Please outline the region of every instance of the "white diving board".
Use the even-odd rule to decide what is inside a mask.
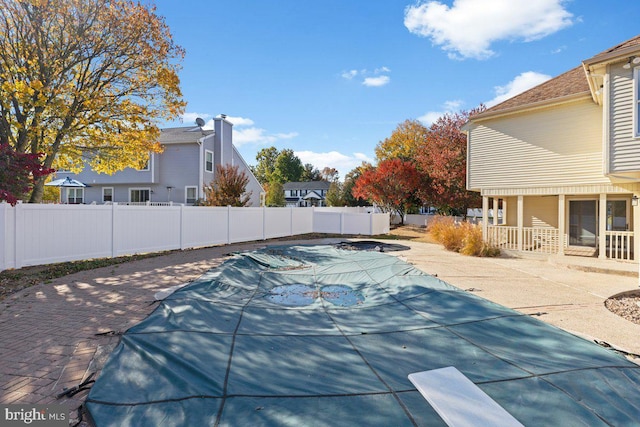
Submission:
[[[408,374],[408,378],[449,427],[475,427],[479,426],[524,427],[521,423],[485,393],[455,367],[448,367],[444,368]]]

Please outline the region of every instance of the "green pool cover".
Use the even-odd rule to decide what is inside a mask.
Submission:
[[[348,250],[330,246],[273,247],[237,255],[165,299],[147,319],[127,331],[104,367],[85,404],[96,426],[441,426],[446,425],[406,377],[409,373],[454,366],[526,426],[636,426],[640,424],[640,367],[618,354],[532,318],[465,292],[423,272],[393,256],[375,251]]]

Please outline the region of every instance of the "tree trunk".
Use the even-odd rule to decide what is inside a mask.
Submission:
[[[41,203],[44,193],[44,187],[46,176],[42,176],[44,177],[37,178],[30,196],[29,203]]]

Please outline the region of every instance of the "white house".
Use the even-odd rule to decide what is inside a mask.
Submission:
[[[318,206],[316,207],[326,206],[325,198],[330,186],[330,183],[326,181],[308,181],[306,182],[288,182],[283,185],[286,203],[287,206],[299,207]]]

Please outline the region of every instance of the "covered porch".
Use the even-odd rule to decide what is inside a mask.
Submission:
[[[640,224],[640,210],[637,195],[628,191],[621,191],[616,187],[611,186],[614,191],[598,193],[566,194],[562,191],[557,194],[491,194],[483,191],[483,235],[486,241],[502,249],[546,254],[575,255],[621,260],[635,260],[634,254],[640,253],[640,239],[634,239],[635,224]],[[491,219],[487,216],[490,209],[494,212],[502,211],[502,216],[496,215]]]

